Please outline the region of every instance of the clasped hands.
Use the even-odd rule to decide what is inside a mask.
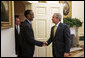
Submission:
[[[64,57],[68,57],[69,55],[69,53],[64,53]],[[48,43],[44,41],[43,44],[43,46],[47,46]]]
[[[43,42],[43,46],[47,46],[47,42]]]

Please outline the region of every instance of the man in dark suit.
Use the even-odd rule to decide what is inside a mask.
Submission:
[[[33,20],[34,16],[34,14],[32,10],[26,10],[24,14],[26,18],[26,20],[21,24],[22,28],[21,31],[22,29],[21,33],[22,39],[23,37],[22,50],[22,57],[33,57],[34,51],[35,49],[35,45],[39,46],[43,46],[43,42],[37,41],[36,41],[34,37],[34,33],[32,28],[31,21]]]
[[[19,15],[15,15],[15,25],[16,23],[15,28],[15,49],[16,53],[18,56],[19,57],[20,57],[22,53],[21,50],[21,41],[22,41],[20,33],[21,29],[20,25],[21,23],[19,17]]]
[[[54,13],[53,18],[52,16],[52,20],[55,25],[55,27],[54,25],[51,29],[51,33],[50,37],[47,42],[43,42],[48,46],[52,41],[52,45],[53,57],[68,57],[69,56],[71,44],[70,31],[69,27],[67,25],[60,22],[61,20],[61,14],[59,13]]]

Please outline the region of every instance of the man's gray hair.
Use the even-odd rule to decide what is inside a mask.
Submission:
[[[61,22],[62,16],[60,13],[54,13],[56,14],[56,18],[58,18]]]

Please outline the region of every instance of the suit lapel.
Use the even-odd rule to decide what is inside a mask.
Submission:
[[[33,33],[34,33],[32,27],[30,23],[26,20],[28,26],[32,32]]]
[[[55,36],[56,36],[58,32],[61,28],[61,23],[60,23],[56,30]]]
[[[30,23],[26,20],[28,26],[32,29],[32,27]]]

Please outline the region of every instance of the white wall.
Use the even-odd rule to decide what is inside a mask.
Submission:
[[[78,32],[79,37],[80,36],[84,36],[84,5],[84,1],[72,1],[72,18],[78,18],[82,21],[80,22],[83,22],[83,23],[82,27],[79,27]]]
[[[1,57],[11,57],[15,56],[15,39],[14,32],[14,28],[9,28],[11,29],[5,29],[1,30]]]
[[[13,27],[8,29],[2,29],[1,32],[1,57],[15,57],[16,56],[15,53],[15,40],[14,27],[14,17],[13,18]],[[13,9],[13,13],[12,11],[13,17],[14,15],[14,8]],[[14,6],[14,4],[12,5]]]

